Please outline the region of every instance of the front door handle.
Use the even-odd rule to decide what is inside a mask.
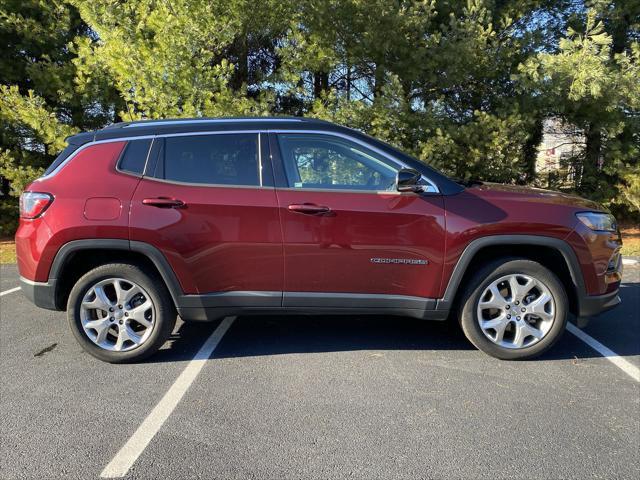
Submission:
[[[160,208],[180,208],[185,206],[184,202],[178,199],[166,197],[158,197],[156,198],[146,198],[142,200],[142,204],[153,206]]]
[[[302,204],[292,204],[288,206],[288,210],[295,212],[311,215],[318,215],[325,214],[331,212],[330,208],[326,206],[319,205],[308,203]]]

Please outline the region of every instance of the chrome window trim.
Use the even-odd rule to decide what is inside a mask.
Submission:
[[[43,180],[48,179],[54,176],[70,162],[74,158],[80,153],[86,149],[92,146],[106,143],[123,142],[127,142],[133,139],[152,139],[156,137],[156,135],[143,135],[145,136],[126,137],[122,137],[110,139],[100,140],[88,142],[82,145],[70,155],[51,172],[47,175],[41,176],[36,180]]]
[[[260,139],[260,133],[293,133],[329,135],[349,140],[367,148],[388,159],[401,168],[411,168],[400,160],[370,144],[354,137],[343,133],[324,130],[310,129],[240,129],[238,130],[194,132],[167,133],[113,138],[88,142],[81,146],[52,171],[48,175],[40,177],[38,180],[48,179],[54,176],[82,151],[91,146],[107,143],[118,142],[127,142],[132,140],[164,138],[201,135],[241,134],[246,133],[258,134],[258,147],[260,166],[262,170],[262,145]],[[437,185],[423,174],[422,179],[428,183],[427,193],[440,193]],[[192,185],[208,186],[206,185],[232,187],[234,185],[203,184],[196,183]],[[360,193],[379,193],[371,190],[353,190]],[[263,188],[262,181],[262,176],[260,174],[261,186],[239,186],[251,188]],[[339,192],[347,190],[333,189],[322,189],[322,191]],[[293,190],[300,191],[309,190],[313,189],[297,189],[289,186]],[[143,178],[159,180],[145,175]],[[161,180],[168,183],[178,183],[173,181]],[[394,193],[391,191],[381,191],[385,193]]]
[[[182,136],[207,135],[230,134],[255,133],[253,134],[265,133],[265,130],[260,130],[252,129],[250,130],[240,130],[218,131],[200,132],[174,133],[147,135],[120,137],[112,138],[101,140],[96,140],[83,144],[51,172],[47,175],[39,177],[37,180],[43,180],[48,179],[54,176],[82,151],[92,146],[101,144],[117,142],[127,142],[133,140],[162,138]],[[259,149],[261,146],[259,143]]]
[[[373,151],[394,163],[400,168],[412,168],[400,160],[372,145],[366,142],[349,135],[343,133],[323,130],[305,129],[268,129],[270,133],[278,134],[282,133],[287,134],[316,134],[333,136],[349,140]],[[288,187],[287,189],[298,191],[319,191],[342,192],[379,193],[379,191],[369,190],[361,190],[355,189],[352,191],[344,189],[311,189]],[[440,193],[436,184],[422,173],[421,178],[428,183],[424,193]],[[380,191],[385,193],[388,191]]]
[[[145,172],[147,172],[148,163],[155,146],[157,140],[158,139],[154,138],[151,141],[151,143],[143,169],[142,173],[140,177],[141,178],[145,177]]]
[[[320,188],[306,188],[284,187],[276,187],[277,189],[282,191],[311,192],[326,193],[333,192],[346,193],[367,194],[390,195],[414,195],[414,192],[401,192],[394,190],[371,190],[349,189],[342,189]]]
[[[146,176],[145,175],[144,179],[149,181],[153,181],[162,183],[183,186],[205,187],[220,188],[230,188],[253,189],[258,189],[273,190],[275,187],[270,186],[254,185],[222,184],[202,183],[183,182],[171,180],[159,179],[154,177]]]
[[[262,132],[258,132],[258,167],[259,179],[260,187],[264,187],[263,180],[263,173],[262,152],[262,137],[261,139]]]

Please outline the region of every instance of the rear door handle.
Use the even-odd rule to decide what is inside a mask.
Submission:
[[[146,198],[142,200],[142,204],[153,206],[160,208],[180,208],[185,206],[185,204],[182,200],[166,197],[158,197],[156,198]]]
[[[292,204],[288,206],[288,210],[295,212],[311,215],[316,215],[323,214],[331,212],[330,208],[326,206],[319,205],[308,203],[302,204]]]

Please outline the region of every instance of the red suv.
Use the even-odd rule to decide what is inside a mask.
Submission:
[[[530,358],[548,349],[562,334],[569,314],[581,321],[619,303],[618,289],[621,281],[620,236],[614,218],[593,202],[551,191],[498,184],[457,182],[385,143],[353,130],[318,120],[291,118],[227,118],[131,122],[69,137],[68,146],[41,177],[27,187],[21,198],[21,221],[16,240],[22,290],[39,307],[67,311],[71,331],[88,353],[108,362],[136,361],[157,351],[171,332],[178,314],[186,321],[209,321],[237,314],[384,314],[442,321],[455,315],[469,340],[482,351],[502,359]]]

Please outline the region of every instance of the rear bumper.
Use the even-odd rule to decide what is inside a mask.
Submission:
[[[56,288],[56,280],[50,280],[47,282],[35,282],[20,276],[20,284],[23,294],[33,303],[38,307],[57,311],[55,298]]]

